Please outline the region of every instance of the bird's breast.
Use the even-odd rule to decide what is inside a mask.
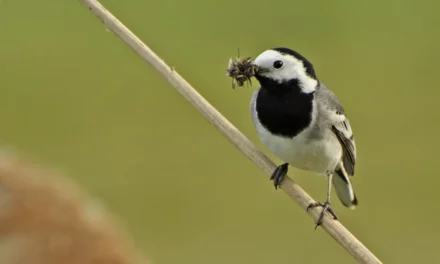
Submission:
[[[277,87],[267,88],[263,87],[257,92],[255,110],[260,123],[269,131],[273,134],[288,137],[293,137],[297,135],[311,124],[312,118],[314,94],[306,94],[301,92],[300,89],[288,89],[277,91]]]
[[[276,103],[277,99],[267,101],[267,97],[259,100],[261,89],[256,91],[251,101],[251,115],[258,134],[262,142],[272,153],[285,162],[300,169],[312,171],[321,174],[325,174],[327,170],[333,170],[339,161],[342,151],[337,138],[332,135],[330,130],[323,130],[319,132],[319,137],[312,133],[313,129],[312,119],[313,100],[310,100],[310,105],[304,102],[297,104],[302,104],[303,109],[289,113],[289,111],[283,112],[285,109],[280,108]],[[295,107],[293,104],[284,102],[286,104]],[[280,124],[277,122],[285,122],[285,124]],[[263,106],[258,104],[262,102]],[[281,104],[283,102],[277,101]]]

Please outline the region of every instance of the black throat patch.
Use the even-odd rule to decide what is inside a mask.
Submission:
[[[288,82],[280,84],[270,79],[260,76],[256,76],[261,85],[261,86],[256,99],[256,109],[258,118],[261,124],[269,131],[273,134],[291,138],[297,135],[307,127],[311,123],[313,106],[314,92],[308,94],[301,92],[301,88],[299,86],[298,80],[294,79]]]

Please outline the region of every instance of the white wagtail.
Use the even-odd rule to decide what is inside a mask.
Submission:
[[[323,208],[315,227],[320,225],[326,210],[337,220],[336,214],[330,207],[330,196],[332,183],[340,200],[345,206],[354,209],[357,204],[357,199],[354,193],[349,177],[354,174],[356,151],[352,130],[343,108],[332,91],[319,81],[315,73],[313,65],[304,57],[295,51],[287,48],[276,48],[265,51],[253,61],[256,68],[255,76],[261,86],[252,96],[251,105],[251,116],[259,136],[265,146],[285,163],[277,167],[271,178],[274,182],[275,188],[280,185],[288,170],[288,164],[300,169],[311,171],[328,177],[327,198],[325,203],[319,202],[310,204],[307,209],[318,206]]]

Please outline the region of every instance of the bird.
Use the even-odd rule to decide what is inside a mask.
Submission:
[[[332,184],[338,197],[343,205],[353,210],[359,204],[349,177],[354,175],[356,159],[356,147],[351,126],[343,107],[334,93],[323,84],[318,78],[312,63],[296,51],[283,47],[277,47],[265,51],[258,55],[253,62],[255,69],[254,77],[258,80],[260,87],[252,94],[250,106],[251,117],[259,137],[263,144],[267,148],[278,158],[284,162],[275,169],[271,177],[276,190],[287,174],[289,165],[301,170],[308,171],[327,177],[327,192],[326,201],[311,203],[306,210],[317,207],[323,208],[315,224],[315,229],[322,224],[326,211],[337,221],[338,217],[330,205]]]

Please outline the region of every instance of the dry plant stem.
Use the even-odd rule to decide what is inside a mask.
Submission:
[[[258,149],[248,139],[211,105],[187,82],[172,68],[171,68],[137,37],[116,18],[99,3],[95,0],[78,0],[83,4],[95,15],[102,20],[106,27],[112,31],[134,50],[137,54],[153,67],[184,97],[212,124],[244,154],[269,176],[276,168],[275,164]],[[360,263],[381,263],[381,261],[370,251],[339,222],[332,219],[327,216],[323,219],[322,228],[330,235],[356,259]],[[280,186],[289,197],[295,201],[305,210],[309,204],[315,202],[301,187],[296,184],[287,176]],[[320,209],[313,209],[308,212],[311,217],[316,221],[319,216]],[[311,225],[311,233],[313,229]]]

